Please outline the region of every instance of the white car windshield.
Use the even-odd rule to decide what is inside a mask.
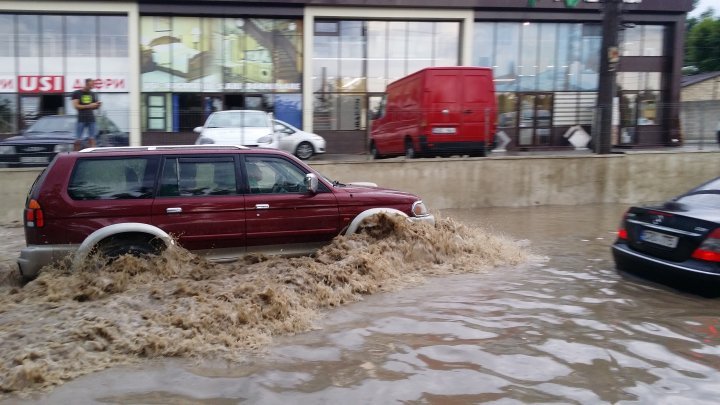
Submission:
[[[206,127],[209,128],[229,128],[252,127],[266,127],[270,125],[265,113],[261,112],[234,112],[230,113],[217,113],[212,115],[208,120]]]

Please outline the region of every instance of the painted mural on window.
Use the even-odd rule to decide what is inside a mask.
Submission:
[[[146,92],[300,92],[302,73],[302,20],[249,18],[215,18],[152,16],[141,17],[141,58],[142,90]]]

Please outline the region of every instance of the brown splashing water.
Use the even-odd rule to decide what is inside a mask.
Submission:
[[[520,264],[529,258],[524,248],[509,239],[458,223],[449,218],[439,218],[435,228],[381,215],[360,234],[338,238],[311,257],[285,259],[250,256],[231,264],[212,264],[180,248],[170,249],[160,256],[147,259],[124,256],[107,266],[98,258],[88,260],[80,270],[72,272],[62,265],[45,269],[39,278],[21,288],[9,274],[10,268],[0,269],[0,391],[22,393],[49,388],[81,375],[113,365],[155,356],[212,357],[240,361],[247,351],[264,348],[273,337],[307,331],[323,310],[359,300],[365,295],[420,283],[428,276],[484,271],[494,267]]]

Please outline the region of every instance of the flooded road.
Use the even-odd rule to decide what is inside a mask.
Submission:
[[[206,357],[176,358],[145,356],[141,360],[81,376],[43,393],[32,393],[20,399],[6,396],[4,403],[106,403],[126,404],[347,403],[355,404],[406,403],[462,404],[467,403],[646,403],[689,404],[716,403],[720,388],[720,365],[718,300],[700,297],[616,274],[608,251],[625,206],[599,205],[594,206],[467,210],[448,210],[441,213],[472,228],[480,227],[516,240],[529,257],[521,262],[511,246],[501,245],[504,253],[491,256],[493,266],[481,272],[458,271],[458,267],[487,261],[487,251],[454,250],[448,253],[475,258],[438,267],[441,257],[427,259],[423,248],[409,257],[423,238],[410,238],[409,245],[395,239],[381,249],[377,243],[365,252],[386,268],[402,268],[410,279],[398,275],[384,278],[385,285],[355,303],[348,294],[345,301],[324,309],[321,317],[312,317],[311,330],[290,328],[264,331],[273,338],[259,350],[245,352],[233,360],[210,360]],[[462,239],[484,244],[479,236],[448,225],[447,232],[432,237],[453,240],[453,231]],[[418,271],[407,263],[426,263],[433,271]],[[304,262],[276,263],[275,267],[304,267]],[[133,304],[124,301],[113,308],[127,311]],[[391,261],[395,250],[406,253]],[[69,336],[58,332],[59,341]],[[206,342],[190,340],[200,347]],[[54,313],[61,322],[70,321]],[[189,310],[175,305],[174,310]]]

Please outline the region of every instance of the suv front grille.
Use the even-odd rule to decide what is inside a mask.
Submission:
[[[52,152],[54,149],[54,145],[17,145],[16,148],[17,153],[26,154],[44,153],[48,152]]]

